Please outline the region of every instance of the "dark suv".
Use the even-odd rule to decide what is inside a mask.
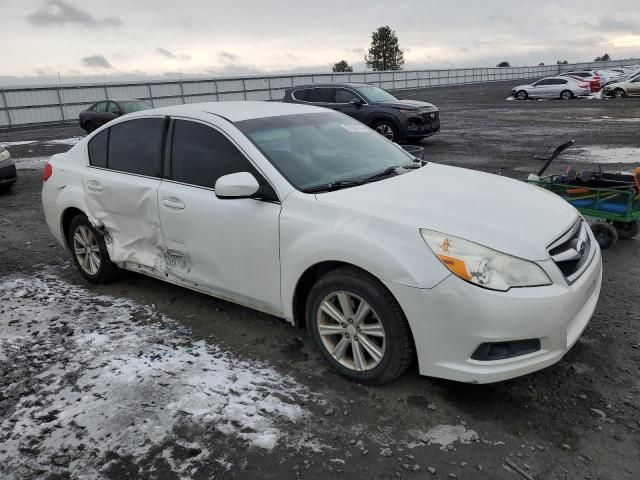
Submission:
[[[345,83],[343,84],[316,84],[295,86],[286,90],[282,101],[288,103],[312,104],[342,112],[371,127],[392,141],[397,141],[413,139],[417,140],[435,134],[440,128],[439,110],[432,104],[425,102],[410,100],[399,100],[388,92],[378,87],[366,84]]]

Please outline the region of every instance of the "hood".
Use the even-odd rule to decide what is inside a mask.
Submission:
[[[389,107],[402,109],[413,110],[424,109],[437,110],[437,107],[430,103],[421,101],[409,100],[394,100],[396,101],[378,102],[378,104]]]
[[[534,86],[531,84],[527,84],[525,85],[521,85],[513,87],[511,90],[514,91],[524,89],[531,88]]]
[[[316,195],[318,201],[339,206],[344,209],[350,209],[366,216],[372,215],[407,225],[416,230],[426,228],[469,240],[505,253],[530,260],[545,260],[549,258],[547,246],[568,230],[578,217],[577,211],[561,198],[539,187],[508,178],[461,168],[429,163],[422,168],[369,184]]]

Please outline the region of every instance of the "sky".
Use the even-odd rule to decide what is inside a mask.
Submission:
[[[513,65],[534,65],[567,59],[571,62],[591,60],[607,52],[615,59],[640,57],[640,0],[609,0],[604,9],[602,0],[527,1],[479,0],[400,0],[393,2],[378,0],[236,0],[101,0],[0,0],[0,85],[58,83],[58,73],[63,82],[162,79],[312,71],[327,72],[335,62],[345,59],[359,72],[365,69],[363,58],[371,42],[371,33],[380,26],[388,25],[395,30],[405,54],[405,69],[493,66],[504,60]]]

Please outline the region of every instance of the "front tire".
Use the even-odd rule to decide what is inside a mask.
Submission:
[[[327,273],[313,286],[307,300],[306,313],[307,327],[314,342],[327,362],[341,375],[353,381],[371,385],[378,385],[392,381],[404,372],[413,360],[413,346],[409,326],[400,307],[390,292],[374,278],[362,271],[352,267],[344,267]]]
[[[613,96],[616,98],[623,98],[627,96],[626,92],[624,90],[620,88],[616,88],[614,91]]]
[[[528,94],[526,91],[522,90],[516,93],[516,99],[521,100],[527,100],[528,98]]]
[[[398,142],[399,138],[398,130],[394,124],[394,123],[389,120],[379,120],[374,123],[373,128],[375,131],[382,135],[389,140],[393,142]]]
[[[96,284],[104,284],[115,280],[118,274],[118,267],[111,262],[103,236],[89,221],[85,215],[78,215],[71,220],[67,236],[67,242],[71,251],[74,262],[82,275],[90,282]]]
[[[561,92],[560,97],[563,100],[570,100],[572,99],[574,95],[573,94],[570,90],[566,90]]]

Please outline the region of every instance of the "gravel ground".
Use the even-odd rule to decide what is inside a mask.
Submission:
[[[0,479],[125,478],[303,478],[616,479],[637,479],[640,475],[640,315],[639,240],[623,241],[604,253],[605,270],[602,294],[595,316],[578,343],[561,362],[538,373],[498,384],[478,386],[420,377],[414,367],[394,383],[374,389],[342,380],[322,361],[304,332],[298,331],[280,319],[131,273],[115,284],[98,287],[86,284],[48,232],[40,206],[40,163],[51,154],[66,150],[82,132],[75,125],[0,131],[0,140],[20,162],[19,180],[11,194],[0,197]],[[400,97],[430,100],[442,109],[443,132],[423,142],[429,160],[523,178],[541,165],[533,158],[572,138],[578,146],[552,169],[599,163],[616,172],[640,164],[640,99],[508,102],[512,82],[403,92]]]

